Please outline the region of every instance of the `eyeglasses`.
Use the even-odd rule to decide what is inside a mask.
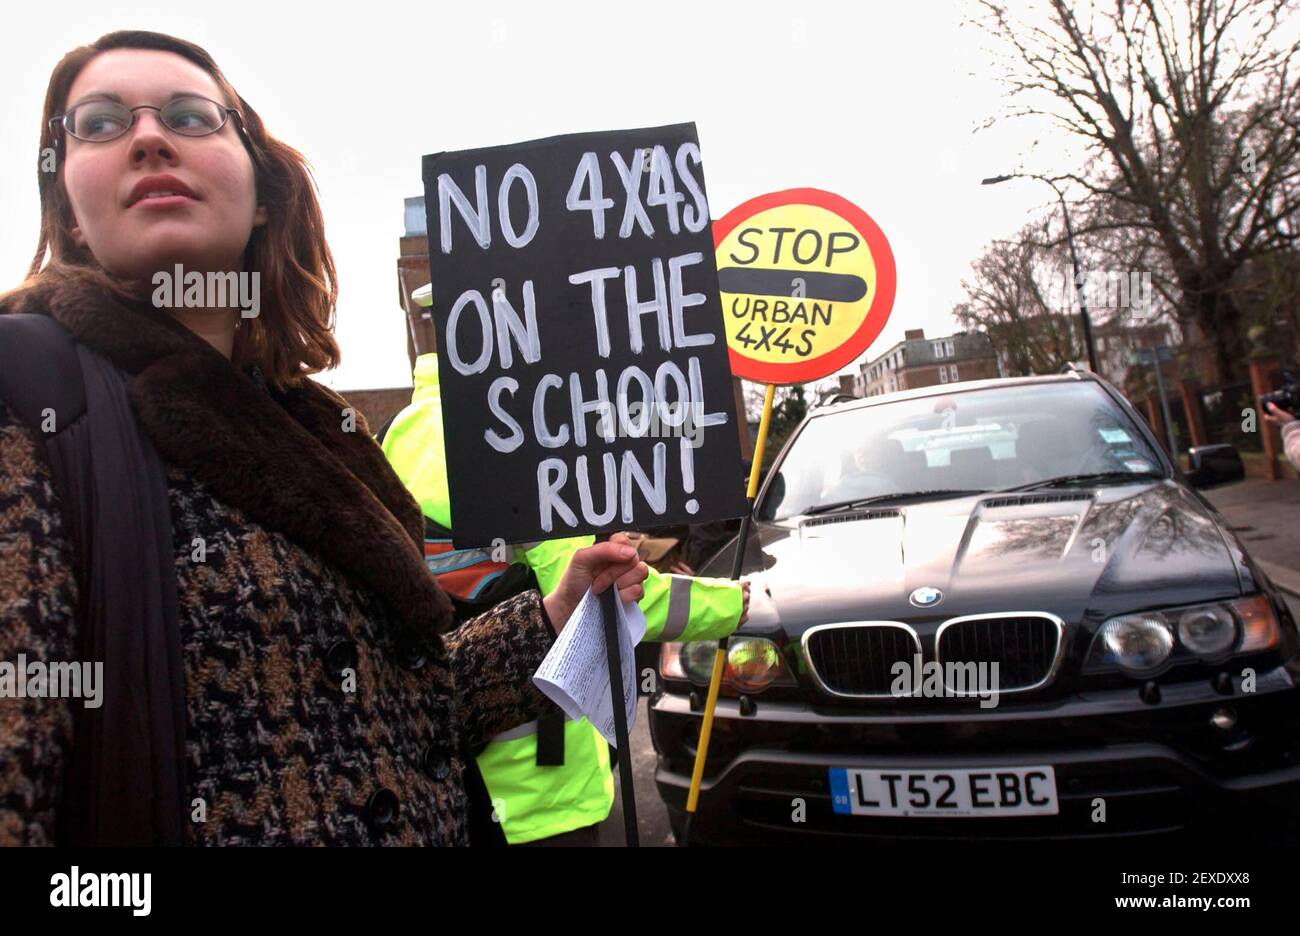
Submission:
[[[152,109],[158,112],[159,121],[171,131],[185,136],[200,137],[215,133],[221,129],[232,114],[238,116],[238,110],[199,96],[190,95],[176,97],[163,106],[141,105],[131,108],[113,100],[95,99],[80,103],[61,115],[50,119],[51,132],[56,132],[56,125],[61,125],[66,132],[75,138],[87,142],[108,142],[121,136],[133,128],[139,109]]]

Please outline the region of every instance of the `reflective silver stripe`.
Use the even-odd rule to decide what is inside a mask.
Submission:
[[[526,552],[541,545],[547,541],[532,541],[516,545],[522,551]]]
[[[426,566],[435,574],[444,574],[448,572],[461,570],[480,563],[493,561],[490,550],[478,548],[474,549],[455,550],[442,554],[437,554],[425,557]]]
[[[538,729],[538,720],[533,720],[492,737],[489,741],[493,742],[514,740],[536,734]]]
[[[670,584],[668,612],[661,640],[672,641],[678,639],[684,632],[689,622],[692,580],[687,577],[674,575],[669,576]]]
[[[501,733],[491,738],[489,742],[504,742],[535,735],[538,730],[538,720],[533,720]],[[566,715],[563,716],[566,723],[573,721]]]

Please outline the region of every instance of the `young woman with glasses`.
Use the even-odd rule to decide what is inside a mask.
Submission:
[[[162,567],[140,569],[144,583],[88,576],[83,569],[125,568],[146,542],[99,543],[88,557],[75,552],[69,506],[61,503],[41,435],[0,400],[0,689],[5,661],[41,666],[88,660],[104,664],[101,705],[35,691],[0,695],[0,843],[244,844],[467,844],[465,760],[491,736],[536,718],[544,702],[530,678],[588,586],[638,601],[647,571],[630,547],[607,542],[579,552],[554,596],[527,591],[453,630],[453,608],[421,561],[421,515],[355,411],[310,376],[338,364],[340,352],[332,334],[337,278],[304,157],[272,136],[203,49],[155,32],[118,32],[65,55],[48,83],[38,154],[41,220],[37,252],[26,280],[0,299],[0,313],[48,316],[123,377],[129,406],[118,415],[121,437],[134,436],[161,461]],[[262,301],[254,318],[218,301],[158,303],[156,284],[179,268],[187,274],[258,274]]]

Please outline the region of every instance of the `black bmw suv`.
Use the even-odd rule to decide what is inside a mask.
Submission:
[[[973,382],[867,398],[814,410],[785,445],[758,496],[742,571],[754,582],[750,621],[731,639],[691,844],[842,838],[977,839],[1116,838],[1235,827],[1252,815],[1251,836],[1294,829],[1300,795],[1300,637],[1288,608],[1213,507],[1193,488],[1119,391],[1089,373]],[[658,787],[679,840],[715,643],[663,645],[659,687],[648,705]],[[735,541],[699,573],[729,575]]]

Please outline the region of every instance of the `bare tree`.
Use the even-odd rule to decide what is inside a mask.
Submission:
[[[1082,348],[1071,307],[1072,273],[1061,261],[1049,221],[1026,225],[1014,239],[994,241],[972,265],[972,277],[961,282],[967,298],[954,309],[954,315],[964,328],[986,332],[1013,376],[1059,372],[1067,363],[1080,359]]]
[[[1126,229],[1160,250],[1180,319],[1193,322],[1211,346],[1210,365],[1220,380],[1236,374],[1246,356],[1232,284],[1242,267],[1256,257],[1294,250],[1300,233],[1300,86],[1294,73],[1300,41],[1286,39],[1297,14],[1296,0],[1045,0],[1036,15],[1017,17],[1003,0],[982,0],[979,21],[1007,52],[1006,80],[1014,116],[1046,120],[1086,143],[1088,169],[1058,175],[1085,191],[1092,219],[1082,233]]]

